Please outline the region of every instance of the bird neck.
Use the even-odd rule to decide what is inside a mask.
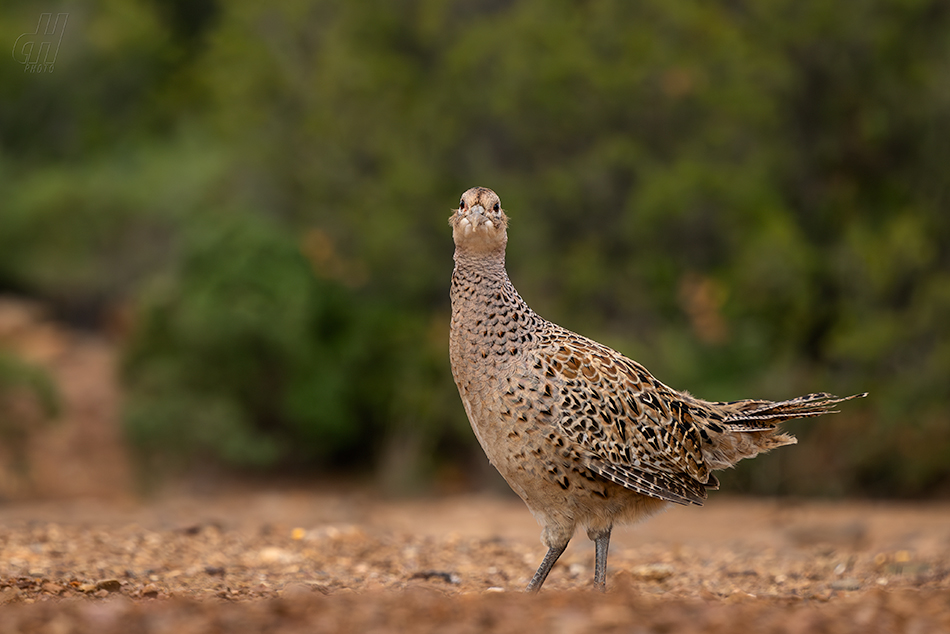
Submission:
[[[485,252],[473,254],[457,249],[455,256],[455,266],[452,277],[451,297],[453,308],[453,313],[470,311],[474,314],[484,311],[506,313],[505,306],[525,316],[534,314],[521,297],[511,282],[505,269],[504,250],[499,251],[492,257],[486,257]],[[514,325],[507,328],[512,330]]]
[[[489,251],[461,249],[457,247],[454,256],[457,271],[476,273],[484,277],[492,277],[507,278],[507,273],[505,267],[505,252],[504,248]]]

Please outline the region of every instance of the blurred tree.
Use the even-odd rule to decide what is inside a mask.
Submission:
[[[30,480],[30,468],[27,445],[31,433],[37,425],[50,422],[59,414],[59,396],[48,375],[40,369],[4,351],[0,351],[0,456],[9,467],[14,480],[28,484]]]

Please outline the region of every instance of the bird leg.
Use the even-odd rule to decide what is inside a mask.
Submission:
[[[597,532],[588,531],[588,536],[595,544],[595,561],[594,584],[595,588],[602,592],[606,590],[606,576],[607,558],[612,527],[608,527]]]
[[[568,541],[565,541],[561,544],[557,544],[549,547],[538,569],[526,588],[524,592],[537,592],[541,587],[556,562],[568,545]]]

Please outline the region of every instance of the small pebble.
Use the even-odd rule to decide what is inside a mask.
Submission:
[[[121,590],[121,582],[117,579],[111,578],[98,581],[95,585],[97,590],[104,590],[108,592],[115,592]]]
[[[630,571],[633,575],[641,579],[653,581],[662,581],[670,577],[674,574],[674,568],[670,564],[660,563],[655,564],[641,565],[634,568]]]
[[[835,590],[848,591],[855,591],[861,589],[861,584],[857,579],[851,578],[845,578],[839,580],[833,581],[830,585],[831,588]]]

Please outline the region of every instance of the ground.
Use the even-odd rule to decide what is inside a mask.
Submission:
[[[614,531],[605,595],[591,590],[593,548],[583,535],[577,536],[537,597],[520,593],[544,554],[536,523],[518,498],[484,494],[389,500],[368,487],[310,482],[237,485],[215,480],[142,500],[134,494],[131,462],[119,434],[114,346],[101,338],[73,332],[50,323],[35,306],[0,299],[0,347],[48,370],[62,394],[62,414],[55,423],[30,427],[25,447],[31,469],[27,474],[10,469],[9,454],[0,453],[0,634],[37,631],[50,634],[372,632],[546,632],[557,633],[826,632],[950,632],[950,503],[855,502],[736,499],[714,494],[705,507],[674,508],[636,527]]]
[[[719,496],[703,508],[674,508],[642,525],[617,532],[611,548],[607,594],[591,590],[593,549],[583,534],[576,537],[538,597],[520,593],[543,555],[536,524],[519,499],[474,495],[391,501],[362,491],[323,491],[314,487],[266,491],[249,488],[199,496],[177,495],[150,502],[23,502],[0,507],[0,632],[377,632],[421,631],[694,632],[775,631],[950,632],[950,505],[731,499]]]

